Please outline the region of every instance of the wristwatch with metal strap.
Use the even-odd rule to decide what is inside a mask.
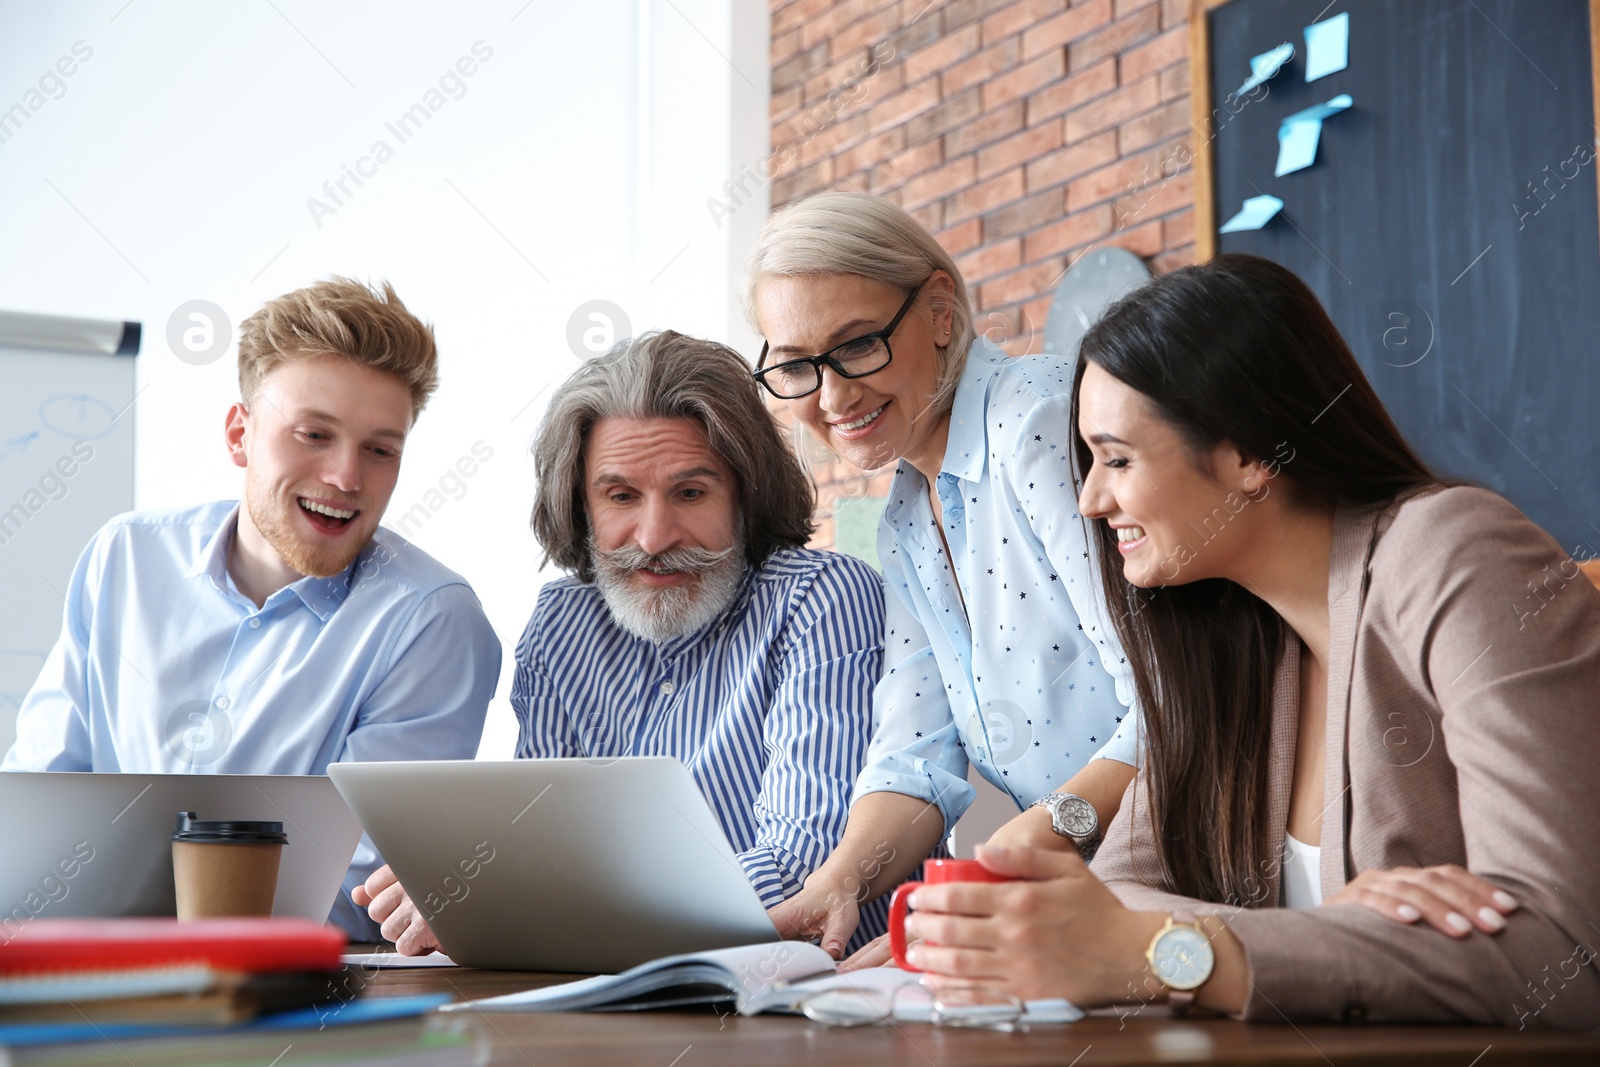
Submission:
[[[1102,836],[1098,815],[1092,804],[1076,794],[1055,792],[1040,798],[1030,807],[1043,807],[1050,810],[1054,833],[1072,840],[1086,863],[1093,858]]]

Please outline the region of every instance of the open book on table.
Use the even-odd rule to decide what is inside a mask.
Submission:
[[[933,998],[918,983],[918,976],[889,966],[839,973],[834,960],[820,947],[806,942],[782,941],[666,957],[634,967],[618,975],[602,975],[538,989],[449,1005],[443,1011],[627,1011],[732,1002],[740,1014],[753,1015],[765,1012],[797,1013],[804,999],[822,991],[852,990],[888,999],[892,995],[896,1020],[912,1022],[929,1020]],[[1075,1022],[1083,1013],[1065,1000],[1027,1001],[1025,1022]]]

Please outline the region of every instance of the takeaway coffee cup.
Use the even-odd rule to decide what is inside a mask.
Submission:
[[[272,914],[282,848],[289,842],[280,822],[199,820],[194,812],[179,812],[171,842],[178,918],[182,920],[237,916],[266,917]]]
[[[906,960],[907,941],[905,928],[910,894],[925,884],[939,884],[963,882],[1003,883],[1013,880],[991,872],[975,860],[951,859],[932,859],[924,864],[923,881],[907,882],[899,886],[892,895],[888,925],[892,955],[897,966],[906,971],[920,971]]]

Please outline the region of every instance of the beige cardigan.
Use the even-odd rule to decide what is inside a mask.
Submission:
[[[1433,489],[1386,506],[1338,510],[1330,559],[1330,652],[1321,885],[1326,898],[1364,869],[1455,863],[1503,887],[1522,903],[1503,932],[1456,941],[1428,927],[1403,925],[1363,907],[1333,904],[1299,911],[1279,908],[1279,862],[1265,862],[1249,908],[1202,904],[1166,894],[1155,857],[1144,777],[1132,783],[1093,867],[1096,873],[1135,910],[1166,911],[1179,907],[1221,916],[1246,949],[1252,989],[1243,1017],[1254,1020],[1437,1021],[1592,1030],[1600,1023],[1600,826],[1600,594],[1552,539],[1501,497],[1476,488]],[[1267,806],[1270,855],[1280,857],[1286,826],[1298,721],[1299,657],[1286,654],[1275,679]]]

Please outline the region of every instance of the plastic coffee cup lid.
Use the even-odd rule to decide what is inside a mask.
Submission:
[[[177,841],[204,843],[267,843],[288,844],[288,839],[281,822],[216,820],[199,820],[194,812],[178,812],[176,818],[175,831],[170,839]]]

